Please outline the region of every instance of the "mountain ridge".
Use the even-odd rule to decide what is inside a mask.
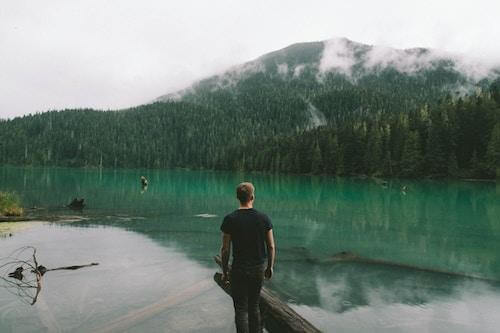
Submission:
[[[222,72],[205,78],[195,82],[186,88],[159,96],[154,101],[178,100],[187,95],[197,94],[199,90],[205,91],[208,89],[212,91],[231,88],[239,81],[244,80],[253,74],[260,73],[277,74],[285,78],[298,80],[306,68],[312,73],[320,84],[328,74],[338,75],[342,76],[353,84],[359,84],[360,80],[371,75],[381,75],[385,71],[394,70],[400,74],[412,76],[425,75],[425,71],[442,71],[457,77],[449,83],[447,89],[452,93],[463,94],[474,90],[475,86],[484,86],[481,81],[490,82],[500,75],[500,67],[496,67],[471,58],[435,49],[419,47],[400,49],[384,46],[363,44],[341,37],[322,41],[294,43],[284,48],[267,53],[257,58],[232,67]]]

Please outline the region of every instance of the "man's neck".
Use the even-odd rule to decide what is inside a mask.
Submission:
[[[251,209],[253,208],[253,204],[254,203],[250,202],[246,204],[240,204],[239,209]]]

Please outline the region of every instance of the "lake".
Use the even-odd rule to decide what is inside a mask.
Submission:
[[[500,184],[475,182],[424,180],[420,181],[334,178],[290,175],[167,170],[116,170],[0,167],[0,190],[16,191],[26,207],[38,207],[37,214],[77,216],[65,222],[51,223],[34,222],[0,226],[0,257],[5,257],[23,246],[36,247],[38,262],[49,268],[96,263],[100,265],[74,270],[48,271],[42,279],[42,288],[35,304],[31,306],[29,296],[2,282],[0,290],[0,332],[234,332],[232,300],[212,280],[217,267],[212,258],[220,249],[220,226],[223,216],[237,207],[234,187],[243,180],[252,181],[256,188],[256,208],[267,213],[272,218],[277,248],[277,260],[274,278],[266,284],[304,317],[326,332],[500,332],[500,243]],[[349,251],[362,257],[394,264],[363,262],[335,262],[331,257],[342,251]],[[62,207],[76,197],[84,198],[87,205],[81,213]],[[143,191],[139,178],[143,175],[149,179],[149,187]]]

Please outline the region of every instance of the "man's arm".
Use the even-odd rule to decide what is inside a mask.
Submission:
[[[222,234],[221,259],[222,261],[223,277],[223,281],[227,281],[228,277],[229,264],[230,252],[231,239],[231,235],[224,232]]]
[[[271,229],[267,231],[266,236],[266,242],[267,250],[268,262],[267,267],[265,271],[265,275],[266,279],[271,279],[273,274],[273,269],[275,258],[275,246],[273,233],[272,229]]]

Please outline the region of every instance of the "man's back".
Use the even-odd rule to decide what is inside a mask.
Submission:
[[[267,215],[260,212],[253,208],[247,209],[238,209],[229,214],[225,217],[220,230],[231,235],[231,239],[233,244],[233,267],[252,266],[263,264],[267,257],[265,241],[266,234],[272,227],[271,222]]]

